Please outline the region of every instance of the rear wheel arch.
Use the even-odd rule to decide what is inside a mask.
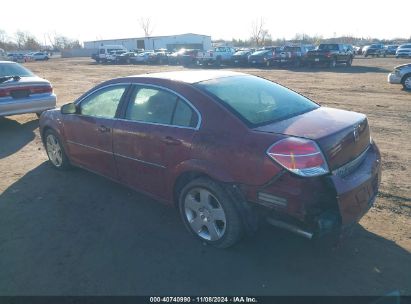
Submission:
[[[186,171],[180,174],[175,180],[173,187],[173,202],[175,207],[178,207],[178,199],[181,191],[190,181],[201,177],[210,178],[208,175],[202,172],[192,170],[194,171]]]

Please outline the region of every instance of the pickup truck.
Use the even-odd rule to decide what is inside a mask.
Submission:
[[[196,58],[198,63],[203,65],[206,66],[209,64],[213,64],[217,66],[221,66],[219,65],[226,63],[231,63],[232,57],[236,50],[230,47],[216,47],[212,50],[208,51],[199,51]]]
[[[354,55],[352,49],[349,45],[337,43],[325,43],[319,45],[316,49],[307,52],[306,61],[307,65],[310,66],[320,64],[325,64],[332,68],[336,67],[336,65],[340,63],[344,63],[348,66],[351,66],[353,59]]]

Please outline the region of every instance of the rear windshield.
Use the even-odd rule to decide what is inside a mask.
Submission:
[[[22,77],[29,76],[34,76],[34,74],[30,71],[22,66],[16,63],[0,63],[0,77],[7,76],[18,76]]]
[[[319,107],[316,103],[282,86],[267,80],[258,77],[245,75],[247,76],[237,76],[207,80],[194,85],[204,91],[228,108],[243,120],[249,127],[254,127],[285,119],[302,114],[315,109]]]

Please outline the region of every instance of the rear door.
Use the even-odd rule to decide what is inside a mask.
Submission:
[[[117,179],[117,175],[112,148],[112,136],[115,119],[120,103],[130,85],[124,84],[110,85],[99,89],[87,96],[77,104],[78,108],[78,114],[72,114],[64,115],[64,130],[69,152],[70,158],[73,162],[90,170],[113,179]]]
[[[113,148],[120,179],[124,183],[132,187],[151,194],[161,198],[167,198],[168,182],[178,164],[190,158],[192,140],[200,122],[199,114],[191,104],[181,96],[167,89],[145,85],[135,85],[130,96],[129,102],[123,113],[123,118],[116,123],[113,133]]]

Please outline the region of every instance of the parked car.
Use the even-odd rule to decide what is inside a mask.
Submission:
[[[219,46],[221,47],[216,47],[212,50],[208,51],[199,51],[197,54],[197,60],[199,64],[206,66],[209,64],[213,64],[217,66],[219,66],[222,64],[230,64],[231,62],[232,57],[235,53],[235,49],[231,47]]]
[[[97,53],[92,54],[92,59],[93,59],[98,63],[104,63],[107,61],[107,57],[111,52],[118,51],[125,51],[126,53],[127,49],[122,45],[104,45],[99,47]]]
[[[130,58],[137,56],[137,53],[133,52],[125,52],[116,56],[116,63],[119,64],[130,64],[131,62]]]
[[[16,62],[6,61],[0,61],[0,117],[5,116],[28,113],[35,113],[39,115],[44,111],[56,107],[56,95],[53,94],[53,89],[50,82],[35,75],[26,68]]]
[[[248,58],[248,61],[249,65],[254,66],[263,66],[270,67],[272,64],[272,60],[274,56],[275,52],[274,50],[270,49],[261,49],[263,50],[258,50],[250,55]]]
[[[24,62],[25,62],[25,55],[22,53],[10,53],[6,56],[8,56],[8,60],[21,63]]]
[[[130,62],[130,63],[135,64],[139,64],[148,63],[149,55],[153,53],[152,51],[148,52],[145,52],[137,54],[136,56],[132,57],[129,58]]]
[[[183,48],[178,51],[168,55],[168,64],[173,65],[181,65],[186,66],[191,65],[196,63],[197,59],[197,55],[200,50],[198,49],[185,49]]]
[[[411,63],[407,63],[409,64],[398,65],[400,66],[395,67],[393,72],[388,75],[388,82],[392,84],[402,84],[404,89],[407,90],[411,90]]]
[[[364,52],[364,57],[373,56],[379,57],[381,56],[386,57],[386,49],[384,45],[382,44],[371,44]]]
[[[386,48],[386,55],[395,55],[396,53],[397,48],[398,50],[398,45],[387,45]]]
[[[106,59],[105,62],[108,63],[117,63],[117,57],[123,54],[128,52],[125,50],[115,50],[110,52],[106,55]]]
[[[248,61],[249,55],[250,57],[253,52],[250,50],[239,50],[234,53],[232,57],[232,64],[235,65],[241,66],[249,64],[248,63]]]
[[[257,227],[257,213],[271,223],[310,238],[333,232],[340,232],[358,222],[374,203],[381,179],[380,152],[371,138],[366,115],[324,107],[278,84],[255,76],[225,71],[181,71],[112,79],[93,88],[75,101],[58,109],[45,112],[40,118],[40,131],[51,165],[60,170],[67,169],[70,165],[79,166],[141,191],[177,207],[187,229],[200,240],[218,247],[228,247],[239,241],[244,232],[253,233]]]
[[[334,43],[324,43],[319,45],[316,49],[307,52],[306,61],[309,66],[316,65],[320,64],[327,65],[332,68],[336,67],[337,64],[344,63],[348,66],[351,66],[353,61],[354,55],[352,51],[346,44]]]
[[[406,57],[410,58],[411,56],[411,44],[402,44],[404,45],[400,45],[396,51],[396,58],[402,58]]]
[[[309,50],[308,48],[303,45],[299,45],[301,46],[285,46],[280,50],[276,52],[274,56],[271,60],[271,65],[275,65],[279,66],[286,65],[291,65],[295,67],[299,67],[300,66],[304,63],[306,55]]]
[[[157,49],[153,52],[149,54],[147,62],[151,64],[167,64],[168,62],[168,58],[169,52],[165,49]]]
[[[27,61],[31,61],[33,60],[38,61],[45,60],[49,60],[49,58],[48,53],[44,52],[33,52],[25,55],[27,56],[25,57],[29,57]]]

